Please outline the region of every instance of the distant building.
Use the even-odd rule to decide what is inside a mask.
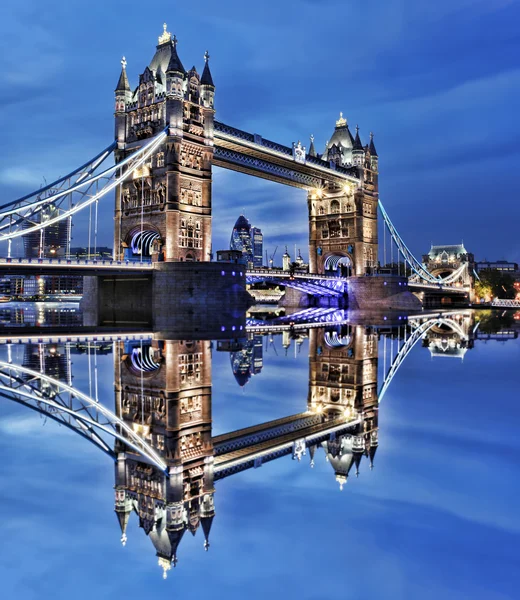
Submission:
[[[479,261],[475,263],[477,272],[482,271],[480,270],[490,269],[508,272],[514,272],[518,271],[518,264],[513,262],[505,261],[507,260],[489,261],[485,260],[483,261]]]
[[[246,264],[246,261],[241,251],[237,250],[221,250],[217,252],[217,262],[230,262],[238,264]]]
[[[466,285],[471,284],[475,267],[474,255],[466,250],[463,243],[453,245],[431,246],[430,251],[422,257],[423,266],[434,276],[444,278],[451,276],[455,279],[450,283]]]
[[[70,237],[70,219],[64,219],[39,230],[33,231],[25,235],[23,239],[24,245],[24,254],[26,258],[51,258],[65,256]],[[39,224],[57,217],[61,211],[55,206],[51,204],[43,209],[38,213],[33,221],[27,220],[24,224],[24,228],[31,228],[35,223]]]
[[[253,267],[263,267],[263,235],[261,229],[256,227],[251,227],[251,235],[253,242]]]
[[[251,225],[245,216],[241,215],[236,222],[231,235],[230,244],[230,249],[242,252],[246,263],[249,268],[258,267],[262,267],[263,237],[261,230],[256,227],[251,227]]]
[[[97,247],[94,252],[94,248],[90,248],[90,253],[88,247],[74,247],[70,248],[70,257],[78,259],[102,259],[109,260],[113,258],[113,249],[109,247],[104,247],[100,246],[102,247]]]
[[[252,375],[256,375],[261,372],[263,365],[263,340],[262,336],[254,336],[242,345],[241,349],[230,354],[230,359],[233,372],[235,378],[240,387],[244,387],[250,379]]]
[[[282,258],[282,267],[284,271],[289,271],[290,269],[291,261],[291,257],[289,254],[286,245],[285,250],[285,252]]]

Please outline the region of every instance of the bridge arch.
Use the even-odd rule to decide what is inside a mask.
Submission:
[[[162,359],[159,351],[153,347],[149,342],[145,344],[130,344],[126,350],[126,356],[125,363],[127,367],[133,375],[147,378],[156,375],[162,365]]]
[[[323,267],[325,275],[335,275],[345,277],[351,276],[353,271],[353,262],[351,257],[346,253],[338,252],[325,255],[323,262]]]
[[[157,228],[147,223],[140,226],[136,226],[129,231],[126,236],[126,259],[135,260],[151,260],[152,252],[158,252],[163,243],[162,235]]]

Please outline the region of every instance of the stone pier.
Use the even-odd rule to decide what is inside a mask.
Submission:
[[[151,327],[156,331],[175,333],[214,330],[216,318],[219,322],[219,328],[235,327],[239,330],[240,324],[245,325],[244,311],[252,304],[252,299],[246,290],[246,275],[244,266],[230,263],[210,263],[158,262],[151,273],[89,277],[85,277],[84,294],[81,304],[85,319],[85,325],[91,326],[132,327],[144,328]]]

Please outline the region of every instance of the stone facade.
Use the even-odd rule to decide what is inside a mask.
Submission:
[[[205,54],[205,66],[201,77],[194,67],[186,72],[177,53],[177,40],[164,29],[150,64],[139,77],[139,85],[132,92],[127,77],[125,60],[115,95],[115,131],[118,144],[116,163],[121,161],[141,147],[153,137],[166,129],[167,137],[148,162],[135,172],[132,177],[116,189],[115,214],[115,252],[119,258],[149,258],[167,261],[209,261],[211,250],[211,197],[213,142],[214,98],[215,89],[209,68],[209,54]]]

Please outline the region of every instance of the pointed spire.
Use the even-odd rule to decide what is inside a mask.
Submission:
[[[314,135],[311,134],[310,139],[310,145],[309,152],[308,154],[313,157],[316,157],[316,152],[314,144]]]
[[[358,150],[363,151],[363,147],[360,139],[359,132],[359,128],[356,124],[356,134],[353,146],[354,151]]]
[[[132,511],[115,511],[119,522],[122,534],[121,538],[121,542],[124,547],[127,541],[126,529],[129,521],[129,517]]]
[[[167,73],[172,72],[178,72],[184,75],[186,72],[178,55],[177,50],[177,39],[175,34],[171,40],[171,54],[169,62],[166,71]]]
[[[125,57],[123,55],[121,62],[122,68],[119,80],[117,86],[115,90],[116,92],[121,91],[125,92],[130,91],[129,83],[126,72],[126,68],[127,62]]]
[[[213,81],[211,73],[209,66],[209,62],[210,56],[207,50],[204,55],[205,64],[201,79],[201,84],[210,86],[215,87]]]
[[[378,156],[373,139],[374,137],[374,135],[371,131],[370,136],[370,142],[369,149],[371,156],[376,157]]]
[[[314,457],[316,449],[316,445],[310,445],[309,448],[310,464],[311,468],[313,468],[315,463],[314,462]]]
[[[360,476],[359,475],[359,468],[363,454],[362,452],[355,452],[354,455],[354,460],[356,467],[356,477]]]
[[[208,550],[210,546],[209,541],[209,536],[214,516],[212,515],[213,516],[201,517],[201,523],[205,538],[204,545],[205,550],[207,551]]]
[[[370,465],[370,466],[371,471],[374,467],[374,458],[377,450],[377,446],[371,446],[369,451]]]

